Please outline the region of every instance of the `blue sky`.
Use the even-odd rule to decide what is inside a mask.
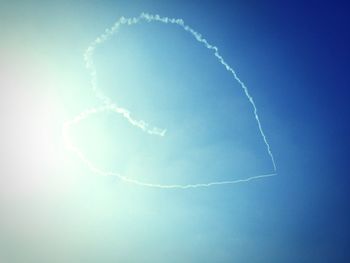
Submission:
[[[1,115],[3,131],[0,176],[1,187],[0,200],[0,261],[9,262],[293,262],[347,262],[350,256],[347,251],[349,214],[347,149],[349,144],[347,119],[349,22],[346,4],[339,2],[330,4],[322,1],[301,2],[215,1],[59,1],[1,1],[0,6],[2,40],[1,45]],[[85,109],[101,105],[92,92],[88,73],[84,66],[83,53],[90,43],[121,16],[137,17],[142,11],[181,19],[219,48],[221,54],[247,85],[256,103],[263,127],[274,154],[278,170],[277,176],[246,183],[185,190],[174,189],[170,190],[148,188],[127,184],[115,178],[96,176],[74,154],[64,150],[61,133],[62,123]],[[141,24],[130,28],[122,28],[120,32],[96,51],[95,62],[97,66],[99,86],[111,99],[131,111],[135,117],[167,129],[166,137],[149,136],[134,128],[120,116],[108,113],[100,114],[81,122],[72,133],[72,137],[89,159],[103,169],[117,171],[134,179],[163,184],[181,184],[240,179],[273,171],[265,146],[258,131],[251,106],[238,85],[212,54],[182,30],[171,25]]]

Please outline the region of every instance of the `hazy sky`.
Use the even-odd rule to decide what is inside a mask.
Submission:
[[[0,115],[1,119],[0,198],[0,261],[13,263],[52,262],[347,262],[350,256],[347,251],[349,210],[347,156],[345,151],[349,145],[347,118],[349,21],[345,4],[333,4],[293,2],[219,1],[0,1]],[[262,126],[275,158],[278,172],[276,176],[243,183],[192,189],[156,189],[129,184],[114,177],[98,176],[73,153],[63,147],[62,124],[88,108],[102,106],[91,90],[91,79],[83,58],[86,48],[102,33],[122,16],[135,17],[142,12],[182,19],[212,44],[219,48],[220,53],[247,86],[256,104]],[[107,42],[98,46],[94,54],[99,89],[119,106],[128,109],[134,118],[166,130],[165,136],[150,135],[133,126],[119,114],[108,112],[96,114],[72,127],[71,139],[94,165],[105,171],[117,172],[135,180],[157,184],[193,184],[242,179],[275,172],[254,116],[253,109],[242,89],[213,54],[179,26],[156,23],[142,23],[129,27],[125,26]]]

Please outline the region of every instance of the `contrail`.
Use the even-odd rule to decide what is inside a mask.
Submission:
[[[262,127],[258,114],[256,105],[245,84],[237,75],[235,71],[224,59],[220,54],[218,48],[210,43],[199,33],[184,23],[183,19],[178,19],[143,13],[137,17],[129,18],[122,17],[114,23],[112,27],[106,29],[104,33],[97,37],[89,46],[85,51],[84,56],[85,66],[89,70],[92,89],[95,95],[103,104],[103,106],[89,109],[82,112],[67,122],[63,126],[63,135],[67,149],[75,152],[82,161],[95,173],[106,176],[114,176],[126,182],[142,186],[168,189],[173,188],[185,189],[190,188],[208,187],[216,185],[235,184],[273,176],[277,175],[277,168],[272,151]],[[71,142],[69,132],[70,127],[89,117],[90,115],[108,111],[120,114],[132,125],[151,135],[162,136],[166,135],[166,129],[155,127],[142,120],[138,120],[131,115],[130,111],[112,102],[111,99],[98,89],[97,80],[97,71],[93,60],[93,56],[97,47],[109,39],[118,32],[119,28],[124,25],[129,26],[137,24],[143,21],[148,22],[158,22],[166,24],[171,24],[178,25],[193,36],[198,42],[203,44],[207,49],[212,50],[214,55],[218,60],[240,85],[253,108],[253,112],[258,126],[259,131],[265,145],[273,167],[273,172],[268,174],[253,176],[247,178],[228,181],[216,181],[207,183],[189,184],[158,184],[145,182],[123,176],[117,173],[104,171],[98,168],[84,156],[84,154]]]

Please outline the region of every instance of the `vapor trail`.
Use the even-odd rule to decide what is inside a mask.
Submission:
[[[85,64],[90,74],[91,85],[94,93],[97,98],[102,101],[103,106],[86,110],[82,112],[71,120],[65,123],[63,129],[63,134],[66,145],[68,149],[76,153],[81,160],[94,172],[101,175],[110,176],[115,176],[126,182],[144,186],[160,188],[179,188],[183,189],[190,188],[207,187],[215,185],[234,184],[274,176],[276,175],[277,167],[270,147],[260,121],[256,105],[245,84],[237,75],[235,71],[223,58],[220,54],[217,47],[211,44],[199,33],[184,23],[183,19],[178,19],[158,16],[158,14],[155,15],[143,13],[140,16],[131,18],[122,17],[111,27],[106,29],[105,32],[95,39],[86,50],[84,54],[84,58]],[[230,72],[241,87],[253,108],[253,112],[261,135],[272,163],[273,169],[273,173],[248,177],[248,178],[229,181],[221,181],[205,183],[180,185],[182,184],[172,184],[168,185],[143,182],[138,180],[129,178],[113,172],[107,172],[95,167],[92,162],[86,159],[82,152],[71,142],[69,134],[69,128],[74,125],[94,114],[109,111],[122,115],[132,125],[151,135],[161,136],[165,136],[166,130],[155,126],[151,127],[148,123],[142,120],[138,120],[131,115],[130,111],[112,102],[108,96],[98,89],[97,80],[97,71],[93,59],[94,52],[99,45],[105,42],[118,32],[118,29],[123,25],[131,26],[140,23],[141,21],[150,22],[158,22],[166,24],[174,24],[182,27],[185,31],[190,33],[196,40],[204,45],[208,49],[214,51],[214,55],[223,66]]]

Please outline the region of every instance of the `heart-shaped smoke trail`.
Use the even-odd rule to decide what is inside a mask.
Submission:
[[[253,99],[248,90],[247,86],[240,80],[235,71],[224,59],[220,54],[217,47],[211,44],[199,33],[184,23],[183,19],[177,19],[142,13],[140,16],[132,18],[121,17],[112,27],[105,30],[105,32],[95,39],[86,50],[84,54],[84,59],[88,70],[90,74],[92,89],[95,95],[103,104],[99,107],[86,110],[65,123],[63,127],[63,136],[67,149],[76,153],[79,158],[95,173],[106,176],[114,176],[126,182],[142,186],[170,189],[171,188],[177,188],[181,189],[207,187],[216,185],[233,184],[274,176],[277,174],[277,170],[275,161],[269,144],[264,132],[257,112],[257,108]],[[213,54],[217,59],[233,77],[239,84],[243,90],[253,109],[254,116],[256,120],[260,133],[265,145],[273,167],[273,173],[253,176],[247,178],[228,181],[217,181],[205,183],[191,184],[163,184],[151,183],[129,178],[118,173],[105,171],[96,167],[92,162],[87,159],[79,148],[72,143],[69,133],[69,129],[74,125],[94,114],[110,111],[122,115],[132,125],[148,134],[162,137],[166,135],[166,129],[159,128],[151,125],[144,121],[135,119],[128,110],[116,104],[97,87],[97,71],[93,60],[93,56],[97,46],[105,42],[118,32],[118,29],[122,26],[132,26],[142,22],[157,22],[167,24],[177,25],[194,37],[197,41],[213,52]]]

